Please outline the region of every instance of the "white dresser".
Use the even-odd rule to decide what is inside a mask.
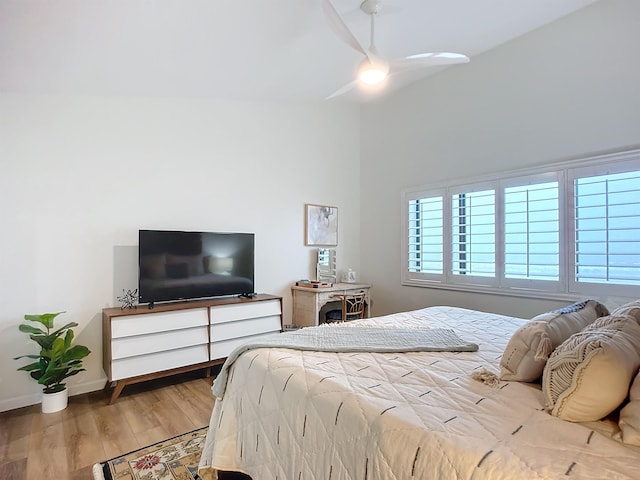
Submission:
[[[106,388],[113,388],[109,404],[114,403],[126,385],[193,370],[207,369],[207,375],[211,366],[222,363],[234,348],[253,338],[282,332],[282,298],[270,295],[261,294],[249,299],[236,297],[156,305],[152,310],[143,305],[133,309],[108,308],[103,310],[103,365],[108,378]]]

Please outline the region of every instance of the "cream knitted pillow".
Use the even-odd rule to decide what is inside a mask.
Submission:
[[[630,315],[635,318],[638,323],[640,323],[640,300],[636,300],[620,306],[613,310],[611,313],[612,316]]]
[[[565,340],[598,318],[609,314],[607,308],[595,300],[587,300],[556,310],[538,315],[517,330],[510,339],[500,361],[501,375],[501,380],[532,382],[538,380],[541,376],[547,359],[553,350]]]
[[[597,325],[592,325],[573,335],[554,350],[546,363],[543,374],[542,389],[546,409],[553,415],[565,420],[576,422],[593,421],[603,418],[623,403],[627,396],[631,381],[640,366],[640,326],[632,316],[600,318]]]

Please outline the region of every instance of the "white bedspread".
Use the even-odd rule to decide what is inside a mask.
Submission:
[[[452,329],[410,329],[391,327],[374,327],[360,326],[359,328],[347,329],[334,328],[334,326],[322,326],[325,328],[307,328],[282,334],[271,335],[259,340],[246,342],[234,349],[226,360],[213,385],[212,390],[217,399],[222,399],[226,388],[229,368],[233,365],[239,355],[249,350],[259,348],[283,348],[287,349],[350,353],[361,352],[394,353],[428,351],[477,351],[478,345],[461,340]]]
[[[609,437],[617,428],[611,421],[577,425],[554,418],[544,411],[541,392],[537,385],[503,381],[496,389],[470,378],[473,372],[485,368],[498,373],[499,359],[511,334],[525,320],[451,307],[433,307],[416,311],[341,324],[337,328],[356,328],[360,326],[398,326],[402,328],[452,328],[462,339],[479,344],[478,352],[351,353],[302,351],[280,348],[250,350],[240,355],[231,368],[224,400],[216,401],[200,466],[204,474],[209,468],[245,472],[255,480],[361,479],[366,480],[413,479],[528,479],[640,479],[640,449],[623,445]]]

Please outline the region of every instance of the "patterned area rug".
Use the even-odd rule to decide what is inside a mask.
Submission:
[[[152,445],[104,462],[93,465],[93,475],[95,480],[199,480],[197,469],[208,428],[208,426]]]

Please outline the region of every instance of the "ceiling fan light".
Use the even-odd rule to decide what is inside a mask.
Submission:
[[[385,68],[385,65],[377,65],[365,60],[360,66],[357,73],[358,79],[363,83],[367,85],[376,85],[381,83],[387,78],[388,68]]]

